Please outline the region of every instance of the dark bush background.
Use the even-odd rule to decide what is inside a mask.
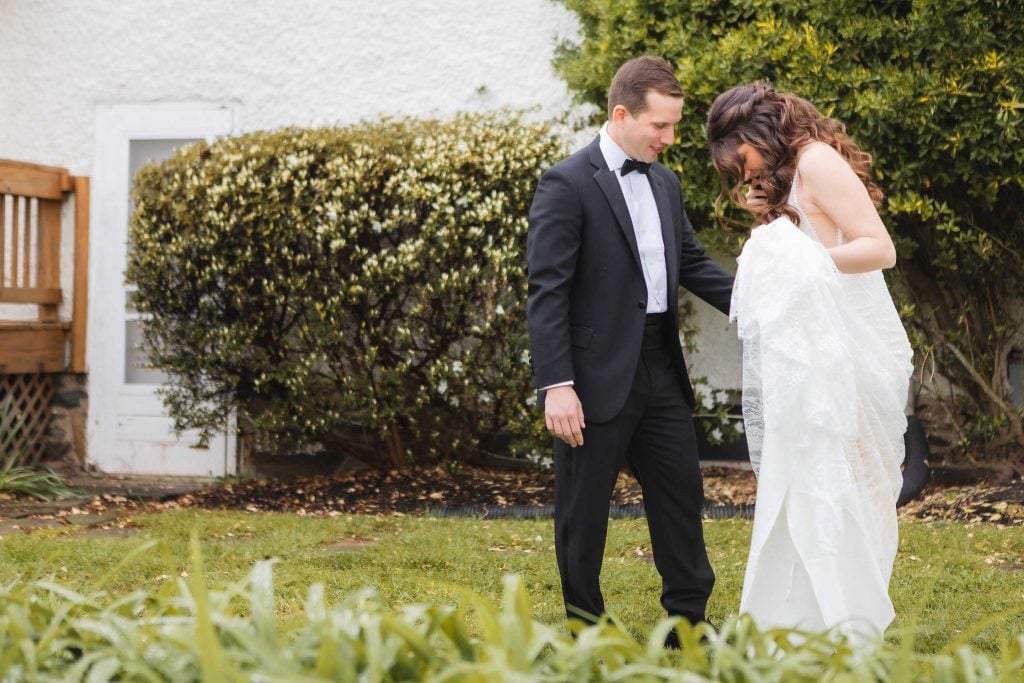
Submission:
[[[1019,346],[1024,269],[1024,5],[1018,0],[918,0],[914,1],[760,0],[662,2],[587,0],[560,0],[581,20],[581,40],[562,44],[555,65],[580,100],[605,108],[607,85],[620,63],[644,53],[663,55],[673,64],[688,97],[677,145],[668,149],[666,163],[682,176],[688,206],[704,244],[735,252],[743,235],[717,230],[717,219],[740,224],[750,219],[733,210],[716,218],[711,207],[720,187],[706,152],[704,122],[714,96],[734,85],[763,78],[812,100],[823,112],[844,121],[855,139],[875,157],[874,174],[889,197],[881,212],[901,252],[898,268],[888,275],[917,352],[918,410],[928,418],[931,435],[945,439],[955,453],[993,459],[1017,457],[1024,472],[1022,409],[1011,405],[1006,362],[1015,343]]]

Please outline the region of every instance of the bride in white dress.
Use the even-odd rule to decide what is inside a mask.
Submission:
[[[904,452],[905,406],[912,365],[912,351],[880,270],[895,265],[895,248],[876,210],[882,194],[867,175],[871,157],[857,148],[840,123],[821,115],[808,101],[761,83],[730,89],[717,98],[708,117],[708,146],[715,164],[734,201],[751,211],[758,221],[739,258],[731,312],[743,343],[743,411],[751,460],[758,475],[756,512],[740,608],[764,627],[778,626],[879,636],[895,617],[888,589],[898,544],[896,510]]]

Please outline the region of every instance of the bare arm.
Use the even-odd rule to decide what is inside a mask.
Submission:
[[[836,151],[824,144],[813,144],[802,153],[798,166],[801,180],[801,202],[805,208],[813,205],[831,220],[846,238],[845,243],[828,249],[830,255],[840,271],[846,273],[860,273],[893,267],[896,262],[896,251],[891,238],[876,210],[864,185],[847,163]]]

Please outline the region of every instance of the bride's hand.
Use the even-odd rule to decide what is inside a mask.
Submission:
[[[766,195],[759,183],[755,181],[751,183],[750,187],[745,197],[747,205],[747,209],[757,217],[760,218],[767,209],[767,204]]]

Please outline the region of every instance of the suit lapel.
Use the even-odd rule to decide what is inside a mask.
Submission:
[[[617,177],[614,171],[608,169],[601,152],[598,137],[589,147],[591,165],[598,167],[593,176],[607,200],[623,234],[629,245],[637,266],[642,272],[642,267],[635,233],[623,193]]]
[[[652,171],[649,175],[650,182],[661,222],[662,234],[665,252],[668,286],[669,293],[675,292],[678,286],[679,254],[677,250],[675,234],[667,188],[663,179]]]

